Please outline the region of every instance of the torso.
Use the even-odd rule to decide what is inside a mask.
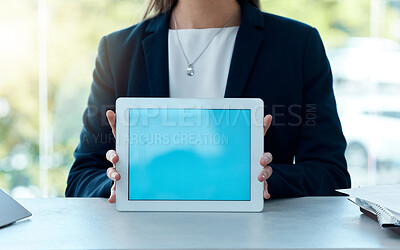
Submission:
[[[187,76],[187,70],[188,64],[183,54],[176,35],[177,30],[169,29],[168,42],[169,82],[170,97],[189,98],[222,98],[224,97],[230,65],[236,37],[239,27],[235,26],[236,27],[200,29],[182,29],[178,31],[182,46],[190,63],[198,57],[210,40],[218,30],[222,29],[222,31],[216,35],[209,46],[193,65],[194,72],[194,76]]]

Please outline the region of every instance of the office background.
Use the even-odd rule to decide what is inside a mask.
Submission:
[[[63,196],[68,172],[73,160],[72,153],[78,142],[82,124],[81,117],[87,100],[98,43],[101,37],[113,31],[127,27],[139,21],[144,10],[144,0],[0,0],[0,187],[15,197],[50,197]],[[347,157],[354,186],[400,183],[400,0],[261,0],[263,10],[302,21],[318,28],[325,43],[334,74],[334,85],[339,113],[348,143]]]

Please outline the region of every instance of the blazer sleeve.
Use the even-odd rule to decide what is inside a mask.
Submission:
[[[344,155],[346,144],[337,112],[335,99],[332,84],[332,75],[330,65],[321,39],[317,30],[312,28],[309,34],[307,44],[304,50],[303,59],[302,112],[301,110],[302,122],[297,138],[297,145],[295,153],[295,164],[270,164],[273,170],[273,174],[268,181],[268,187],[272,198],[314,195],[338,195],[335,189],[350,187],[350,176],[347,170],[347,165]]]
[[[105,114],[108,109],[115,110],[115,93],[113,77],[110,71],[109,62],[107,56],[107,50],[106,37],[103,37],[100,42],[93,75],[93,81],[91,87],[88,103],[83,115],[83,128],[80,135],[80,142],[74,153],[75,161],[70,170],[67,182],[67,187],[65,193],[66,197],[109,197],[112,182],[106,175],[107,168],[113,165],[105,159],[105,155],[108,150],[115,148],[115,140],[107,120]]]

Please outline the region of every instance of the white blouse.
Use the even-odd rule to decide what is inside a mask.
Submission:
[[[235,41],[239,26],[234,27],[199,29],[179,29],[179,36],[182,46],[190,63],[197,58],[215,33],[220,29],[223,31],[217,34],[209,46],[197,61],[193,64],[194,76],[187,76],[187,69],[188,66],[177,39],[176,30],[169,29],[168,45],[169,67],[169,88],[171,97],[190,98],[222,98],[224,97]]]

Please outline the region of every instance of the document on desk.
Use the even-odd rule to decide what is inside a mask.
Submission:
[[[354,198],[348,199],[362,208],[376,215],[379,223],[381,227],[400,227],[400,185],[381,185],[383,186],[364,187],[348,189],[341,189],[336,191],[347,194]]]

